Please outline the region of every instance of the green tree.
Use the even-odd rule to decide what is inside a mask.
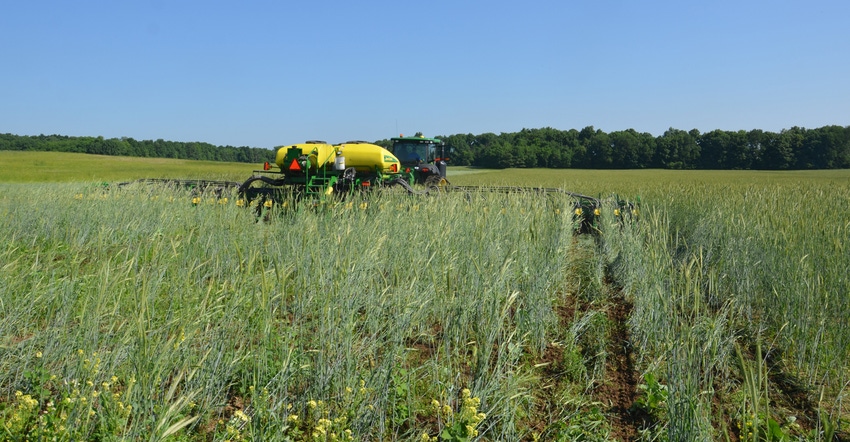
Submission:
[[[751,168],[752,162],[752,153],[749,148],[749,143],[746,131],[741,130],[734,132],[726,132],[726,139],[718,166],[722,169],[747,169]]]
[[[585,167],[603,169],[609,168],[613,165],[612,148],[608,134],[600,130],[594,130],[593,126],[589,126],[582,129],[579,135],[579,139],[581,143],[585,148]]]
[[[697,139],[689,132],[673,128],[669,128],[665,133],[656,140],[656,154],[654,166],[672,169],[690,169],[696,167],[700,154],[700,147],[697,143]]]
[[[650,167],[655,151],[656,140],[648,133],[638,133],[633,129],[629,129],[624,131],[616,131],[609,134],[611,146],[612,166],[616,168],[626,168],[633,169]]]
[[[726,157],[726,150],[729,143],[729,136],[728,132],[718,129],[703,134],[698,141],[701,153],[700,160],[700,167],[703,169],[721,169]]]

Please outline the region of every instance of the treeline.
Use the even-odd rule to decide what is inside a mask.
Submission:
[[[688,169],[768,169],[773,170],[850,168],[850,127],[833,125],[814,129],[794,127],[776,133],[762,130],[734,131],[715,130],[701,134],[696,128],[689,131],[670,128],[658,137],[631,129],[607,133],[591,126],[580,129],[560,130],[551,128],[527,129],[512,133],[459,134],[439,137],[453,148],[451,164],[489,168],[536,168],[640,169],[647,168]],[[158,140],[135,140],[131,138],[76,137],[56,135],[22,136],[0,133],[0,150],[77,152],[93,154],[254,163],[274,162],[275,151],[269,149],[248,147],[218,146],[201,142],[181,142]],[[391,141],[384,139],[375,143],[388,147]]]
[[[268,149],[248,147],[218,146],[202,142],[180,142],[159,140],[136,140],[132,138],[77,137],[56,135],[21,136],[9,134],[0,134],[0,150],[69,152],[121,156],[151,157],[230,162],[261,163],[274,160],[274,151]]]
[[[850,168],[850,126],[844,127],[834,125],[813,129],[794,127],[778,133],[760,130],[742,131],[730,131],[718,130],[702,133],[695,129],[687,131],[672,128],[659,136],[638,132],[632,129],[607,133],[590,126],[580,130],[526,129],[513,133],[452,135],[439,137],[454,148],[451,164],[496,168],[519,167],[613,169],[665,168],[670,169],[769,169],[773,170]]]

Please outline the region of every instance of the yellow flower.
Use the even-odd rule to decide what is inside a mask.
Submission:
[[[244,422],[250,422],[251,418],[245,414],[242,410],[236,410],[234,413],[234,417],[235,417]]]
[[[25,398],[27,406],[32,409],[38,407],[39,402],[35,399],[28,395],[26,395]]]
[[[42,358],[42,356],[43,356],[41,351],[37,351],[35,354],[36,358]]]

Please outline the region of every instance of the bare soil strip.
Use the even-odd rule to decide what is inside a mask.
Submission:
[[[609,305],[606,313],[611,326],[606,367],[605,381],[596,388],[594,395],[599,401],[607,406],[606,415],[610,417],[611,431],[610,435],[613,440],[630,441],[638,439],[640,429],[645,428],[650,422],[650,417],[641,409],[633,406],[638,395],[639,374],[635,370],[628,326],[628,321],[633,307],[632,303],[624,298],[621,288],[618,287],[607,277],[605,282],[611,290],[612,295],[609,299]]]

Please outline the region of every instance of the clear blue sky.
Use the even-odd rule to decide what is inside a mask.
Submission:
[[[421,131],[427,135],[518,131],[523,128],[579,129],[590,125],[608,132],[629,129],[660,135],[667,129],[779,130],[796,126],[850,125],[850,0],[768,1],[764,0],[668,1],[603,0],[449,1],[190,1],[186,0],[94,1],[2,0],[0,6],[0,132],[21,135],[52,134],[209,142],[218,145],[270,147],[316,139],[338,142],[354,139],[376,140]]]

